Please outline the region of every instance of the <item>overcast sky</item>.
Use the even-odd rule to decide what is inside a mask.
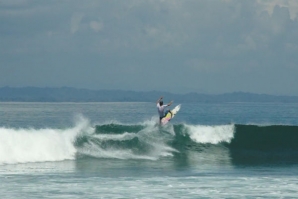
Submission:
[[[78,88],[99,89],[118,89],[140,91],[148,91],[155,90],[182,93],[192,92],[216,94],[238,91],[282,95],[298,95],[298,0],[292,0],[143,0],[50,0],[46,1],[34,0],[0,0],[0,87],[6,86],[17,87],[29,86],[46,87],[58,87],[65,86]]]

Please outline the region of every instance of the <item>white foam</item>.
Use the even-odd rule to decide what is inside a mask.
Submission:
[[[97,145],[91,142],[90,143],[85,145],[83,148],[79,149],[79,153],[93,157],[100,158],[106,158],[125,159],[141,159],[156,160],[156,158],[144,155],[137,155],[133,153],[131,149],[121,149],[121,150],[113,148],[110,148],[106,150],[101,148]]]
[[[90,138],[89,141],[79,148],[78,151],[81,154],[87,155],[92,157],[101,158],[131,159],[145,159],[156,160],[162,157],[169,156],[173,156],[173,152],[179,152],[166,144],[166,138],[159,132],[159,128],[156,124],[154,117],[152,120],[141,123],[146,127],[140,131],[130,133],[126,132],[122,134],[114,134],[110,133],[106,134],[94,134],[87,136]],[[116,146],[111,146],[107,148],[102,148],[98,145],[97,141],[128,141],[138,137],[138,141],[143,145],[148,147],[146,152],[140,153],[139,154],[137,150],[133,150],[129,148],[121,148],[121,149]],[[141,148],[138,150],[142,150]],[[173,138],[173,136],[170,137]]]
[[[223,125],[213,126],[193,125],[185,125],[185,129],[184,133],[185,133],[189,134],[190,138],[194,141],[198,143],[206,143],[217,144],[221,142],[226,142],[230,143],[230,142],[234,135],[234,125]]]
[[[130,133],[126,132],[123,134],[103,134],[93,135],[92,138],[96,138],[103,141],[108,140],[115,140],[113,141],[120,140],[118,141],[130,140],[134,138],[135,137],[137,137],[135,133]]]
[[[66,129],[54,129],[48,128],[40,129],[28,128],[30,129],[20,128],[19,129],[13,128],[6,128],[4,127],[0,128],[0,164],[7,164],[22,163],[33,162],[56,161],[60,161],[70,159],[74,159],[75,157],[76,150],[73,144],[75,137],[85,129],[90,127],[87,120],[80,120],[75,127]]]

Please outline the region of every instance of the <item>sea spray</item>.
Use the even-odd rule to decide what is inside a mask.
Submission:
[[[45,128],[41,129],[27,128],[12,128],[0,127],[0,164],[10,164],[19,163],[34,162],[55,161],[59,161],[69,159],[75,159],[76,149],[73,143],[77,135],[78,135],[90,127],[87,120],[80,118],[74,127],[65,129],[57,129]]]
[[[214,126],[194,125],[188,125],[184,124],[185,127],[183,131],[184,134],[188,134],[193,141],[199,143],[204,143],[217,144],[223,142],[225,142],[230,143],[234,135],[234,125],[222,125]]]
[[[155,123],[150,122],[146,122],[142,124],[135,124],[129,125],[113,123],[107,124],[96,125],[94,134],[85,136],[78,139],[76,144],[79,155],[82,155],[100,158],[133,159],[145,159],[156,160],[161,157],[166,156],[172,156],[176,150],[167,144],[168,140],[173,138],[173,131],[171,134],[171,130],[165,130]],[[165,135],[164,131],[168,132]]]

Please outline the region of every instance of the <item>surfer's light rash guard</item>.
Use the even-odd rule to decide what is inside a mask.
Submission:
[[[164,111],[165,107],[169,106],[167,105],[162,105],[161,107],[159,103],[157,103],[157,107],[160,118],[164,117]]]

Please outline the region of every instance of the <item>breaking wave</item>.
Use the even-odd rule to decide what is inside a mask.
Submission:
[[[91,125],[86,119],[82,119],[73,127],[65,129],[53,129],[49,128],[39,129],[21,129],[0,127],[0,164],[9,164],[34,162],[72,160],[84,158],[97,158],[102,159],[107,158],[120,159],[124,160],[129,159],[138,159],[151,160],[155,161],[161,158],[169,158],[186,155],[190,152],[199,154],[203,152],[215,158],[221,158],[223,150],[227,159],[229,159],[234,163],[253,163],[265,161],[273,162],[279,161],[283,162],[296,160],[298,156],[298,126],[293,126],[273,125],[265,126],[236,124],[208,126],[202,125],[178,124],[174,125],[170,124],[162,127],[151,122],[136,124],[123,124],[115,122],[95,125]]]

